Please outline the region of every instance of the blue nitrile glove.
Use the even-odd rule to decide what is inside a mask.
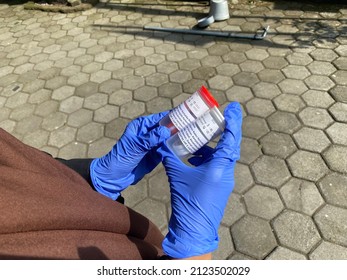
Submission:
[[[132,184],[135,184],[156,167],[161,160],[160,156],[156,152],[157,147],[170,136],[170,130],[163,126],[159,126],[158,123],[168,112],[160,113],[138,118],[130,122],[127,126],[124,133],[119,140],[113,147],[110,152],[102,157],[93,160],[90,167],[90,173],[92,182],[96,190],[100,193],[111,198],[111,199],[116,200],[120,194],[120,192]]]
[[[170,185],[172,212],[169,224],[169,231],[162,244],[164,252],[171,257],[176,258],[186,258],[206,254],[215,250],[218,245],[218,229],[224,213],[228,198],[232,191],[234,186],[234,169],[237,159],[239,159],[240,151],[242,116],[240,105],[234,102],[228,105],[224,113],[226,124],[225,129],[215,149],[206,146],[199,150],[196,155],[190,161],[194,166],[189,166],[185,164],[171,152],[165,143],[157,150],[162,156],[162,160],[168,176]]]

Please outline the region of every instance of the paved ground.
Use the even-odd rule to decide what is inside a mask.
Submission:
[[[347,7],[331,6],[324,8],[297,3],[273,2],[230,6],[231,19],[213,24],[209,29],[253,33],[260,27],[271,25],[270,33],[264,41],[219,38],[146,31],[141,30],[144,25],[189,28],[196,24],[196,20],[205,16],[209,9],[205,2],[145,1],[137,6],[135,1],[111,1],[84,12],[69,14],[60,14],[23,10],[22,6],[0,4],[0,126],[30,145],[64,158],[101,156],[110,149],[128,121],[140,115],[170,109],[184,100],[202,84],[206,84],[222,105],[235,100],[242,104],[244,112],[243,135],[241,158],[236,169],[236,185],[220,229],[220,248],[214,254],[215,259],[347,259]],[[161,166],[135,187],[129,188],[125,194],[127,205],[148,216],[165,232],[170,209],[168,182]]]

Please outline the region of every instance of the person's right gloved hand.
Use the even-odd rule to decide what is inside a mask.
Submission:
[[[218,229],[224,213],[228,198],[232,191],[234,186],[234,170],[236,162],[240,154],[242,114],[239,103],[232,103],[227,106],[224,112],[226,127],[215,149],[210,148],[206,146],[199,150],[196,156],[189,161],[196,166],[189,166],[184,163],[164,144],[157,150],[162,156],[162,161],[169,179],[171,195],[172,212],[169,224],[169,231],[163,242],[163,249],[166,254],[173,258],[186,258],[196,256],[204,255],[213,251],[217,248],[219,240],[218,237]]]

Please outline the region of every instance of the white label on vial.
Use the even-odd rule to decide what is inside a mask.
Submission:
[[[199,118],[196,122],[191,124],[184,129],[178,133],[179,138],[187,150],[192,154],[202,147],[204,145],[209,142],[215,133],[219,128],[218,124],[215,121],[210,114],[206,114]]]
[[[171,111],[169,116],[171,120],[175,127],[179,130],[181,130],[189,124],[193,122],[198,117],[204,114],[209,108],[202,99],[198,93],[194,93],[194,94],[181,104],[173,110]]]

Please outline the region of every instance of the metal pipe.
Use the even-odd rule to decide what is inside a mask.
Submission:
[[[197,35],[203,35],[221,37],[234,38],[255,39],[260,40],[265,38],[268,32],[269,28],[269,26],[266,27],[260,30],[264,31],[260,34],[257,33],[253,35],[244,34],[240,33],[228,32],[212,31],[202,30],[182,29],[168,28],[149,26],[144,26],[143,29],[146,30],[160,31],[167,32],[179,33]]]

